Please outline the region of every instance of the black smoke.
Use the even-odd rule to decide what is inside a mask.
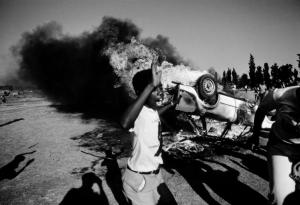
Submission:
[[[129,101],[123,88],[114,88],[114,85],[118,78],[113,71],[113,69],[109,63],[109,59],[103,52],[110,46],[119,43],[129,43],[133,37],[140,40],[140,31],[142,30],[129,20],[122,20],[110,17],[104,17],[101,24],[91,32],[85,32],[78,36],[70,36],[63,33],[62,28],[57,22],[50,22],[37,27],[31,31],[23,33],[19,43],[11,49],[18,60],[20,68],[17,75],[24,81],[31,82],[44,92],[50,99],[71,110],[78,111],[96,113],[102,113],[107,110],[110,115],[118,114],[121,111],[128,105]],[[172,51],[173,47],[169,44],[168,39],[160,36],[156,39],[146,39],[147,45],[158,47],[162,49],[164,45],[168,45],[166,56],[171,56],[172,62],[178,63],[176,57]]]
[[[143,43],[151,48],[158,50],[162,53],[161,54],[165,56],[166,60],[167,61],[175,65],[181,64],[188,64],[188,63],[184,61],[184,60],[179,54],[176,50],[176,49],[170,42],[168,37],[163,36],[159,34],[159,35],[156,36],[156,38],[150,38],[143,39]]]

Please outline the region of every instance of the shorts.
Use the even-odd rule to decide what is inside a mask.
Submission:
[[[163,183],[163,179],[160,171],[158,174],[144,174],[136,173],[128,169],[126,169],[124,173],[122,178],[123,184],[123,188],[126,196],[132,203],[132,205],[136,205],[140,204],[147,205],[152,205],[157,204],[160,198],[160,195],[158,191],[158,187]]]
[[[283,141],[279,139],[271,132],[269,138],[268,144],[267,145],[269,154],[271,155],[275,155],[284,156],[288,157],[291,162],[299,161],[300,159],[300,144],[290,144]]]

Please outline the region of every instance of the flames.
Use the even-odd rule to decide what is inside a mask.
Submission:
[[[131,80],[136,73],[142,70],[149,69],[151,68],[151,65],[154,59],[163,58],[160,52],[147,46],[133,38],[130,43],[126,44],[122,43],[109,47],[105,52],[106,55],[109,56],[110,64],[113,68],[115,74],[120,78],[119,85],[126,85],[130,87],[131,83]],[[166,60],[160,63],[162,64],[157,68],[162,70],[162,84],[163,88],[167,88],[174,87],[174,82],[179,82],[186,85],[194,85],[199,77],[205,73],[207,73],[206,71],[194,70],[190,67],[182,64],[178,65],[174,65]]]
[[[115,45],[110,45],[104,53],[109,57],[109,62],[112,67],[113,71],[118,78],[118,82],[117,80],[114,85],[115,87],[124,86],[129,87],[132,91],[131,81],[134,75],[141,70],[150,69],[152,63],[155,58],[157,59],[159,54],[155,50],[151,49],[140,42],[133,38],[132,38],[131,42],[126,44],[124,43],[119,43]]]

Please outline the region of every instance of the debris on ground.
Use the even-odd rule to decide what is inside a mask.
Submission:
[[[164,138],[164,150],[167,155],[175,159],[187,159],[191,160],[204,157],[216,155],[224,150],[238,150],[247,147],[247,142],[252,133],[250,127],[246,127],[242,125],[232,125],[232,129],[228,131],[227,135],[225,137],[221,137],[221,131],[226,126],[224,122],[220,122],[211,120],[208,125],[209,129],[208,133],[203,132],[201,136],[195,134],[191,132],[181,131],[175,134],[169,133],[165,133]]]

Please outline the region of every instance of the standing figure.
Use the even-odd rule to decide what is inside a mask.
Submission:
[[[250,138],[251,142],[257,145],[259,141],[259,135],[262,122],[266,114],[272,110],[276,109],[275,121],[272,126],[267,146],[268,152],[268,167],[269,173],[270,197],[271,203],[281,205],[286,197],[286,196],[295,191],[295,183],[289,176],[293,162],[300,158],[300,85],[291,87],[276,89],[267,93],[260,103],[255,115],[253,134],[252,138]]]
[[[173,103],[169,104],[164,107],[159,109],[158,104],[160,100],[161,71],[157,71],[157,63],[156,61],[151,65],[151,69],[138,72],[133,78],[132,83],[135,91],[138,96],[136,100],[125,112],[121,118],[121,124],[123,128],[127,129],[131,128],[130,131],[133,132],[132,149],[132,153],[128,160],[127,167],[122,177],[124,191],[127,197],[133,205],[175,204],[176,203],[171,193],[165,185],[161,174],[160,167],[163,162],[161,154],[162,148],[162,143],[159,114],[165,111],[169,108],[173,106]]]

